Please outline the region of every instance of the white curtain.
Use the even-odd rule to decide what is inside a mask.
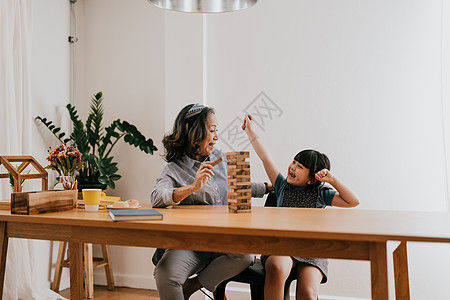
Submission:
[[[31,128],[32,122],[31,107],[30,68],[32,24],[32,0],[0,0],[0,155],[29,155],[31,151]],[[48,276],[48,274],[36,274],[34,265],[39,259],[36,249],[37,241],[18,239],[10,239],[8,249],[4,290],[2,299],[62,299],[59,295],[50,290],[47,286],[40,286],[39,277]],[[0,199],[10,198],[9,180],[0,180]]]

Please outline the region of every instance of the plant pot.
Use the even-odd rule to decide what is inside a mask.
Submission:
[[[83,188],[84,189],[99,189],[104,190],[107,188],[107,184],[103,184],[97,181],[83,181],[79,180],[78,183],[78,191],[81,192]]]

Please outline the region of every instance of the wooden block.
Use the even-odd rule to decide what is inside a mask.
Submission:
[[[235,200],[234,200],[233,204],[237,206],[238,208],[241,207],[251,207],[251,201],[246,199],[237,199]]]
[[[250,154],[250,152],[246,151],[236,151],[234,152],[227,152],[226,154],[227,158],[229,157],[242,156],[246,158],[248,158]]]
[[[219,158],[213,161],[212,164],[213,167],[220,163],[221,161],[222,163],[222,159],[220,156]]]
[[[235,209],[229,208],[229,213],[251,213],[251,209],[244,209],[238,210],[240,209]]]
[[[240,189],[236,192],[240,194],[238,195],[247,194],[251,195],[251,189]]]
[[[246,178],[250,179],[250,174],[238,174],[234,175],[234,178],[240,179],[244,178],[242,179],[248,179]]]
[[[246,209],[244,210],[238,210],[234,213],[251,213],[251,209]]]
[[[250,182],[250,178],[239,178],[241,179],[236,179],[236,183],[248,183]]]
[[[251,204],[247,203],[238,203],[234,205],[236,206],[238,210],[251,209]]]
[[[11,214],[23,214],[27,215],[43,213],[69,210],[73,209],[76,204],[77,198],[77,190],[65,190],[61,191],[51,191],[27,192],[11,193]]]
[[[235,152],[237,155],[242,156],[246,158],[249,158],[250,152],[246,151],[242,151],[238,152]]]

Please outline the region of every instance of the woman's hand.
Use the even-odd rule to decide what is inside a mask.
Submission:
[[[211,162],[207,161],[208,162],[203,162],[200,166],[196,174],[196,176],[192,185],[193,191],[194,192],[195,192],[201,189],[206,183],[214,174],[212,170],[213,168]]]
[[[331,184],[332,186],[335,179],[334,175],[327,169],[322,169],[322,170],[316,173],[315,176],[316,180],[318,180],[322,182],[326,182]]]

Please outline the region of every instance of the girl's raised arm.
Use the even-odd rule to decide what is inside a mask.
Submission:
[[[262,161],[266,172],[273,186],[279,173],[278,167],[276,167],[267,150],[263,145],[260,140],[253,131],[252,125],[252,119],[251,115],[246,115],[244,119],[244,123],[243,128],[247,134],[252,146],[259,157]]]

